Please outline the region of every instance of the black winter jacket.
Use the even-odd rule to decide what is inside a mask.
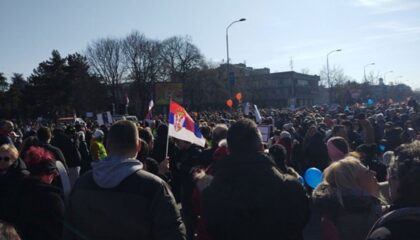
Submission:
[[[16,201],[14,193],[19,189],[20,185],[25,177],[26,177],[30,174],[26,169],[26,165],[22,159],[18,158],[9,168],[7,172],[3,175],[0,175],[0,219],[5,221],[13,216],[14,213],[11,211],[11,207],[9,206],[10,202]]]
[[[14,225],[23,240],[30,239],[37,239],[54,240],[62,238],[62,226],[64,218],[64,211],[65,209],[63,197],[61,190],[51,185],[45,184],[36,179],[30,177],[26,177],[17,186],[14,192],[10,192],[10,196],[7,209],[9,213],[8,219],[3,219]]]
[[[76,145],[71,141],[69,137],[68,137],[63,134],[58,134],[51,140],[51,144],[56,147],[60,149],[63,154],[66,161],[68,167],[76,167],[81,165],[81,155]]]
[[[207,223],[209,235],[214,239],[303,239],[302,231],[309,218],[309,200],[301,184],[293,178],[282,174],[277,170],[272,160],[263,154],[257,153],[241,156],[230,156],[215,163],[214,178],[211,184],[203,193],[204,219]]]
[[[385,215],[377,221],[374,227],[372,228],[367,240],[398,240],[402,239],[407,240],[415,240],[420,239],[420,233],[419,229],[420,225],[420,208],[417,204],[399,199],[391,207],[389,213]]]
[[[94,181],[92,172],[90,171],[78,179],[70,196],[67,212],[66,236],[65,239],[88,239],[92,240],[97,239],[103,240],[110,239],[146,239],[150,240],[157,239],[185,239],[185,227],[182,221],[173,196],[165,182],[156,176],[145,171],[139,170],[126,178],[116,187],[108,189],[99,187]]]

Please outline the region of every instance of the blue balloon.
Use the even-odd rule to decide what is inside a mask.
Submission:
[[[374,104],[374,103],[373,99],[368,99],[367,104],[370,106]]]
[[[381,152],[385,152],[385,148],[386,150],[385,145],[381,144],[380,143],[379,148]]]
[[[319,169],[312,167],[314,168],[311,168],[307,169],[304,175],[305,180],[308,185],[312,188],[314,189],[315,188],[321,183],[322,179],[322,173]]]

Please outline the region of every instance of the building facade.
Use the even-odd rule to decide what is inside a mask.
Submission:
[[[214,69],[209,69],[197,72],[187,83],[189,86],[193,86],[190,91],[184,92],[184,100],[186,104],[195,107],[197,106],[215,108],[225,105],[226,100],[233,97],[237,92],[241,92],[243,97],[242,101],[247,102],[251,102],[261,107],[288,107],[293,105],[296,107],[314,105],[319,95],[319,86],[320,77],[315,75],[311,75],[299,73],[293,71],[272,73],[269,68],[254,69],[243,64],[230,65],[229,70],[231,73],[229,81],[227,78],[227,67],[225,63]]]

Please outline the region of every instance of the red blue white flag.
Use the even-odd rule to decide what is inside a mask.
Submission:
[[[170,102],[169,117],[169,124],[168,135],[172,137],[192,143],[204,147],[206,142],[206,141],[201,133],[199,128],[184,108],[179,104],[173,101]]]

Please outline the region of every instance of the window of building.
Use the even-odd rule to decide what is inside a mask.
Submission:
[[[310,83],[306,80],[297,80],[297,86],[308,86],[309,84]]]

